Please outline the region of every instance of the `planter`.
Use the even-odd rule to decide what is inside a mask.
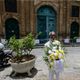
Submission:
[[[12,67],[13,71],[15,71],[17,73],[23,73],[27,72],[29,76],[33,74],[30,73],[30,70],[34,67],[35,63],[36,57],[34,59],[27,61],[19,63],[14,63],[10,61],[10,63]]]
[[[30,54],[35,45],[35,41],[34,43],[35,39],[33,36],[35,35],[32,35],[32,33],[28,34],[27,35],[27,36],[21,39],[16,39],[16,37],[14,36],[11,37],[9,41],[9,46],[11,50],[12,50],[14,54],[11,60],[10,59],[10,63],[11,65],[13,70],[17,73],[23,73],[27,72],[29,76],[30,75],[31,75],[30,71],[34,66],[36,57],[34,55]]]

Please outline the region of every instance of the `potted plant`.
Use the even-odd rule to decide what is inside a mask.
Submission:
[[[34,42],[35,44],[35,40],[31,32],[30,34],[29,34],[25,37],[21,39],[16,39],[14,36],[10,38],[9,42],[9,46],[12,50],[15,55],[14,54],[10,61],[10,63],[12,67],[13,70],[18,73],[23,73],[27,72],[29,76],[30,75],[31,75],[30,71],[34,66],[36,58],[36,56],[31,54],[31,52],[35,45]]]

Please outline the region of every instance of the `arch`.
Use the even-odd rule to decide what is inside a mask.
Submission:
[[[72,39],[76,37],[79,37],[79,24],[75,21],[73,22],[72,22],[70,30],[70,38]],[[72,41],[72,40],[71,39],[71,41]]]
[[[56,14],[57,15],[56,11],[50,6],[44,5],[45,6],[40,6],[42,7],[38,8],[37,13],[37,33],[41,32],[41,35],[38,36],[38,40],[39,39],[41,43],[43,43],[50,38],[49,37],[48,35],[50,31],[55,31],[56,33],[56,28],[57,18]]]
[[[15,36],[18,40],[19,36],[19,24],[17,20],[13,18],[8,18],[7,20],[6,18],[5,25],[5,31],[6,39],[8,39],[14,35],[15,35]]]
[[[42,2],[36,5],[35,8],[36,6],[35,13],[37,13],[37,10],[42,6],[46,6],[44,5],[52,7],[57,13],[57,6],[55,5],[56,4],[49,1],[48,3],[44,2]]]
[[[55,16],[56,12],[52,7],[47,5],[42,5],[44,6],[39,7],[37,10],[38,15],[45,15],[46,17],[46,13],[48,15]]]

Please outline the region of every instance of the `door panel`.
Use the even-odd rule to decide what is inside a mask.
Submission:
[[[47,35],[46,34],[46,30],[45,32],[46,28],[46,17],[44,16],[38,16],[38,23],[37,21],[38,25],[38,29],[37,27],[38,34],[40,31],[41,33],[38,37],[38,39],[45,39]]]
[[[56,27],[55,26],[56,26],[56,20],[55,20],[56,18],[52,16],[52,17],[50,16],[50,17],[48,17],[48,34],[49,34],[49,32],[54,31],[56,32]],[[48,35],[47,35],[48,36]]]

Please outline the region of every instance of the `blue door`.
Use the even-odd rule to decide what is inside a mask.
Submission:
[[[44,6],[40,7],[37,11],[37,33],[41,32],[41,33],[38,37],[38,38],[40,41],[40,43],[42,43],[46,42],[49,38],[49,32],[51,31],[55,31],[56,33],[56,13],[52,7],[48,6]]]

